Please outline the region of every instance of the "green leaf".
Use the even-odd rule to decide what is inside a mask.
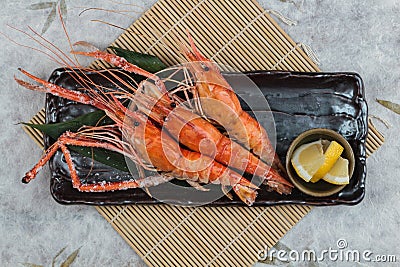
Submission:
[[[62,254],[67,247],[66,245],[65,247],[60,250],[54,257],[52,261],[52,267],[55,267],[55,263],[57,258]]]
[[[68,131],[75,132],[84,126],[108,125],[114,123],[111,119],[106,116],[104,111],[98,110],[78,117],[69,121],[65,122],[56,123],[50,124],[39,124],[21,123],[23,124],[32,127],[41,131],[45,133],[55,140],[65,132]]]
[[[129,172],[129,170],[126,164],[125,159],[126,161],[125,156],[119,153],[104,149],[98,148],[84,147],[72,146],[68,146],[71,150],[76,152],[82,155],[87,157],[91,157],[95,160],[106,165],[125,172]]]
[[[60,266],[61,267],[69,267],[75,260],[79,253],[80,249],[79,247],[77,250],[76,250],[70,255],[68,257]]]
[[[105,112],[99,110],[81,116],[69,121],[65,122],[56,123],[50,124],[39,124],[21,123],[27,126],[37,129],[48,135],[55,140],[66,131],[76,132],[78,130],[83,126],[108,125],[114,123],[111,119],[105,116]],[[86,157],[93,157],[93,159],[99,162],[122,171],[128,172],[129,170],[126,164],[125,157],[119,153],[99,148],[82,147],[74,146],[68,146],[71,150],[76,152]]]
[[[52,8],[50,12],[42,29],[42,30],[41,34],[43,35],[48,29],[52,23],[55,19],[56,15],[57,5],[58,4],[54,3],[52,4]]]
[[[108,47],[113,50],[115,54],[126,59],[129,62],[141,68],[150,72],[155,73],[164,69],[167,67],[158,57],[152,55],[144,54],[124,49],[117,47]]]
[[[65,0],[61,0],[60,3],[61,16],[62,16],[64,20],[67,16],[67,9],[66,2]]]
[[[32,4],[27,8],[30,10],[39,10],[51,8],[57,3],[54,2],[42,2],[40,3]]]
[[[398,114],[400,114],[400,105],[389,101],[384,100],[376,99],[377,102],[385,107]]]

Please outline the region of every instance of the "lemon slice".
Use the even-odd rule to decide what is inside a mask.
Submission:
[[[325,160],[321,167],[318,170],[313,176],[311,180],[310,181],[314,183],[318,181],[328,173],[338,159],[342,153],[344,149],[338,142],[334,141],[332,141],[327,149],[324,154],[325,158]]]
[[[314,142],[302,145],[295,150],[292,157],[291,162],[297,174],[303,179],[307,182],[309,182],[313,176],[319,169],[324,162],[325,158],[323,154],[323,148],[321,140],[319,140]]]
[[[341,157],[339,157],[339,158],[328,173],[322,178],[324,181],[337,185],[341,185],[348,184],[350,179],[349,174],[348,165],[349,167],[349,162],[348,160]]]

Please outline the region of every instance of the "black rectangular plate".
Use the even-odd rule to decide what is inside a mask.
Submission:
[[[285,162],[285,154],[292,140],[302,132],[314,128],[328,128],[337,131],[347,139],[353,148],[356,160],[354,173],[350,183],[340,193],[327,197],[313,197],[305,194],[296,189],[289,195],[283,195],[273,192],[268,192],[262,186],[253,206],[266,206],[288,204],[319,205],[319,206],[345,204],[352,205],[359,203],[364,198],[366,172],[365,143],[368,129],[367,118],[367,105],[365,100],[363,83],[361,77],[354,73],[307,73],[272,71],[256,71],[245,73],[261,90],[268,101],[275,120],[276,128],[277,145],[276,150],[282,161]],[[52,195],[57,202],[64,204],[81,204],[104,205],[133,204],[156,204],[160,202],[150,197],[141,189],[136,189],[99,193],[90,193],[80,192],[72,187],[67,166],[63,160],[61,152],[57,152],[50,162],[50,169],[52,174],[50,186]],[[46,123],[52,123],[66,121],[96,109],[48,94],[46,98]],[[79,177],[84,177],[85,181],[101,180],[114,181],[120,179],[129,179],[131,174],[122,172],[96,162],[91,170],[92,159],[83,157],[76,153],[72,153]],[[49,81],[72,90],[76,90],[78,86],[70,71],[59,69],[53,72]],[[110,81],[111,77],[107,71],[100,74],[93,72],[84,73],[98,84],[114,87]],[[219,206],[230,205],[244,205],[238,198],[230,200],[225,196],[210,204]],[[228,81],[234,81],[238,74],[225,74]],[[48,147],[54,140],[45,135],[45,146]],[[182,196],[176,204],[188,204]],[[247,92],[238,92],[239,96]]]

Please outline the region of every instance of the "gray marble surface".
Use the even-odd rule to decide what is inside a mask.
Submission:
[[[370,250],[375,254],[395,254],[399,263],[400,258],[398,241],[400,237],[399,194],[400,164],[398,160],[400,121],[400,116],[387,110],[374,101],[379,98],[400,102],[400,18],[400,2],[396,0],[371,1],[341,0],[330,1],[312,0],[292,1],[264,0],[260,2],[264,8],[278,10],[284,15],[297,21],[297,26],[288,26],[278,22],[296,42],[306,43],[314,49],[322,62],[321,69],[325,71],[352,71],[360,73],[364,80],[370,113],[389,121],[392,127],[387,129],[377,121],[377,126],[385,133],[386,144],[368,160],[367,194],[363,202],[355,207],[328,207],[315,208],[280,241],[293,250],[313,249],[318,252],[331,247],[335,249],[338,238],[346,239],[349,248],[361,251]],[[28,186],[21,184],[20,178],[39,158],[42,152],[16,123],[29,120],[44,104],[44,94],[23,90],[12,81],[18,67],[22,67],[42,77],[46,77],[58,65],[40,54],[10,43],[4,36],[0,36],[1,88],[0,93],[2,132],[0,136],[1,165],[0,202],[1,266],[17,266],[27,262],[50,266],[52,258],[63,247],[67,246],[61,260],[77,248],[82,248],[73,266],[145,266],[143,262],[92,206],[61,206],[54,201],[49,193],[48,168],[44,168],[35,181]],[[124,5],[133,1],[123,0],[116,1],[67,0],[67,25],[72,41],[85,40],[103,49],[120,34],[119,30],[89,20],[100,19],[126,27],[152,5],[155,1],[134,1],[136,6]],[[0,31],[21,44],[33,44],[26,36],[6,26],[7,24],[26,30],[28,25],[40,32],[51,9],[30,10],[28,6],[39,1],[17,0],[12,2],[3,1],[4,6],[0,10]],[[60,24],[56,18],[44,35],[66,52],[70,50]],[[91,9],[79,16],[79,12],[88,7],[101,7],[105,9],[132,10],[124,15]],[[319,266],[356,266],[352,263],[323,261]],[[375,266],[379,263],[364,263],[358,265]],[[305,262],[298,262],[295,266],[305,266]]]

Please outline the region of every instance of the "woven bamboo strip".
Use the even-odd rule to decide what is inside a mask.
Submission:
[[[270,27],[268,22],[267,24],[263,23],[264,19],[269,16],[266,13],[265,16],[261,17],[260,20],[255,21],[255,25],[259,26],[258,28],[266,30],[265,32],[269,38],[267,39],[273,43],[274,47],[273,51],[278,54],[278,58],[280,58],[290,50],[295,44],[287,46],[281,40],[276,38],[276,34],[274,33],[274,29]],[[264,9],[259,9],[254,6],[250,9],[248,4],[241,1],[235,2],[237,8],[241,10],[246,17],[257,16],[262,12],[266,12],[262,10]],[[293,61],[289,59],[288,62],[291,62],[291,66],[288,68],[284,68],[287,69],[292,70],[296,69],[300,71],[304,71],[305,69],[301,67],[301,62]],[[244,12],[243,11],[252,9],[254,13]],[[265,38],[263,42],[266,42]],[[282,40],[285,41],[287,40]]]
[[[383,144],[384,143],[384,139],[383,135],[382,135],[379,133],[375,133],[376,129],[374,128],[371,129],[371,125],[370,127],[370,131],[368,132],[368,136],[367,140],[370,139],[375,141],[379,146]]]
[[[376,129],[372,123],[369,123],[369,129],[366,144],[366,152],[367,156],[369,156],[375,151],[383,144],[385,140],[383,135],[379,132]]]
[[[218,232],[221,239],[224,238],[224,248],[237,237],[237,232],[241,232],[248,226],[244,223],[240,224],[238,221],[238,218],[241,217],[240,213],[234,214],[234,219],[229,222],[228,217],[223,216],[225,210],[228,214],[230,211],[230,209],[225,209],[211,209],[205,210],[205,215],[211,214],[212,221],[216,227],[216,229],[213,229],[213,225],[210,225],[211,230]],[[242,249],[232,248],[232,252],[236,254],[238,258],[239,257],[246,257],[246,254],[242,254],[252,249],[252,244],[251,240],[249,243],[243,243]],[[229,225],[231,226],[228,231],[224,226]]]
[[[154,249],[152,253],[147,255],[149,255],[154,256],[155,254],[164,253],[169,253],[174,254],[176,250],[177,251],[181,251],[182,253],[183,254],[185,252],[190,253],[194,253],[194,251],[196,251],[195,245],[189,240],[191,240],[188,236],[182,237],[182,235],[177,234],[181,231],[182,227],[180,227],[175,231],[167,238]],[[192,256],[190,259],[186,259],[186,261],[185,265],[194,265],[193,258]],[[181,257],[185,257],[186,255],[181,255],[179,256]]]
[[[373,138],[382,141],[379,143],[383,143],[385,140],[384,136],[379,132],[377,130],[373,125],[369,125],[369,129],[370,129],[369,133]]]
[[[132,242],[131,239],[132,235],[128,235],[115,224],[114,223],[110,221],[110,219],[112,216],[112,214],[110,212],[108,207],[102,207],[101,209],[98,207],[96,207],[100,214],[108,220],[112,226],[124,239],[140,256],[140,251],[137,242]]]
[[[372,145],[372,146],[376,148],[377,147],[379,147],[379,142],[378,141],[371,138],[372,139],[370,139],[366,142]]]
[[[372,140],[370,141],[372,142],[378,145],[378,146],[382,144],[384,142],[384,138],[382,134],[378,133],[375,128],[371,128],[371,126],[368,127],[372,129],[368,132],[368,136],[372,137],[368,139]]]
[[[271,38],[267,40],[261,36],[257,30],[254,30],[254,25],[258,24],[262,18],[262,17],[266,15],[265,11],[260,10],[254,18],[243,12],[242,7],[240,4],[240,1],[236,2],[226,2],[229,6],[228,8],[232,10],[235,14],[240,16],[244,18],[243,20],[238,19],[238,23],[251,23],[247,31],[244,31],[241,37],[238,38],[237,43],[248,43],[247,40],[259,40],[259,41],[249,43],[252,47],[261,45],[262,48],[249,50],[252,52],[258,52],[258,54],[268,52],[272,54],[274,50],[280,52],[277,53],[282,53],[281,55],[277,54],[273,55],[275,57],[270,63],[276,62],[288,51],[281,50],[279,51],[279,47],[274,44],[275,40]],[[284,68],[290,70],[295,68],[290,61],[284,63]],[[269,45],[269,48],[275,47],[273,49],[266,49],[265,45]],[[261,63],[264,63],[260,57],[257,61]],[[266,67],[262,66],[261,69]],[[273,66],[268,66],[269,68]],[[271,35],[268,36],[272,37]],[[278,49],[275,48],[278,47]]]
[[[269,15],[266,15],[263,19],[262,21],[264,22],[263,26],[268,25],[272,26],[271,27],[274,31],[274,39],[279,39],[280,40],[289,47],[293,47],[295,46],[295,42],[283,31],[281,27],[278,26],[277,22],[272,19]],[[293,54],[294,58],[295,61],[300,63],[305,64],[305,69],[308,71],[320,71],[318,67],[316,65],[305,53],[302,49],[296,49],[295,53]],[[256,0],[251,0],[256,8],[256,9],[260,10],[264,10],[263,9]],[[247,2],[247,0],[242,0],[244,7]],[[262,32],[263,28],[263,27],[259,28]]]

